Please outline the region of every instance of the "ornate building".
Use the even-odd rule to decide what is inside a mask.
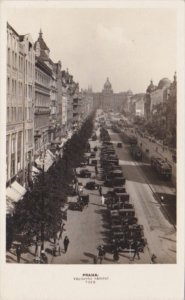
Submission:
[[[34,117],[35,123],[35,132],[34,136],[35,144],[35,158],[39,156],[41,151],[47,148],[51,140],[51,132],[49,120],[50,120],[51,100],[51,88],[53,80],[52,74],[52,70],[53,64],[49,57],[49,53],[50,51],[43,39],[41,30],[39,36],[35,44],[36,57],[35,66],[35,119]]]
[[[109,79],[108,77],[104,85],[103,89],[101,93],[93,93],[94,108],[96,108],[100,107],[105,111],[111,111],[109,110],[120,111],[127,110],[128,106],[127,101],[128,103],[129,95],[130,91],[126,92],[114,93]]]

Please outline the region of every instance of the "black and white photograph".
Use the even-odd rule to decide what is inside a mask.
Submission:
[[[183,172],[179,156],[184,145],[184,137],[178,142],[179,127],[178,108],[183,102],[180,82],[182,77],[179,65],[179,24],[180,6],[172,4],[161,6],[139,6],[139,2],[134,6],[115,5],[108,1],[102,5],[84,5],[83,0],[79,5],[71,0],[71,5],[47,1],[35,2],[28,1],[20,2],[8,1],[3,17],[4,57],[4,126],[4,169],[3,182],[5,191],[3,195],[5,224],[4,255],[3,259],[9,270],[30,264],[44,271],[46,267],[41,265],[53,265],[53,269],[81,265],[83,271],[74,280],[88,282],[91,287],[98,281],[99,268],[105,271],[105,267],[127,269],[131,275],[135,267],[157,269],[160,275],[160,267],[178,267],[178,236],[183,229],[179,230],[179,207],[184,201],[179,185],[183,182]],[[91,273],[87,272],[87,267],[91,267]],[[182,105],[179,119],[184,109]],[[178,170],[182,171],[179,177]]]

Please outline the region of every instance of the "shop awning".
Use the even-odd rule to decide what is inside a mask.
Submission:
[[[17,191],[14,189],[10,187],[9,186],[6,190],[6,194],[7,198],[8,198],[13,201],[16,202],[17,202],[21,199],[22,195]]]
[[[11,184],[11,188],[12,188],[20,194],[21,194],[22,197],[26,192],[26,189],[22,186],[16,181],[15,181]]]
[[[34,166],[32,166],[32,173],[37,174],[41,173],[40,172],[40,170],[39,170]]]

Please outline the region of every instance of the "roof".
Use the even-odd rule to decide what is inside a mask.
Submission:
[[[42,35],[43,35],[42,31],[40,30],[38,39],[37,40],[34,45],[34,49],[36,49],[36,45],[38,41],[40,45],[40,49],[43,50],[50,50],[43,39]]]
[[[169,79],[168,78],[164,78],[160,80],[158,86],[159,89],[163,89],[162,88],[170,86],[171,83]]]

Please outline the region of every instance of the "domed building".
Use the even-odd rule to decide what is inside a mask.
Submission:
[[[107,94],[113,94],[113,91],[112,86],[109,80],[109,78],[107,78],[106,83],[105,81],[104,87],[102,91],[102,93]]]
[[[164,78],[160,80],[158,85],[158,89],[163,89],[169,87],[171,84],[170,80],[168,78]]]
[[[122,92],[114,93],[113,90],[111,83],[108,77],[107,78],[103,87],[102,92],[94,93],[93,92],[94,105],[96,108],[100,107],[105,111],[113,111],[120,112],[124,110],[128,110],[128,100],[132,95],[132,91],[130,90],[126,92]]]

